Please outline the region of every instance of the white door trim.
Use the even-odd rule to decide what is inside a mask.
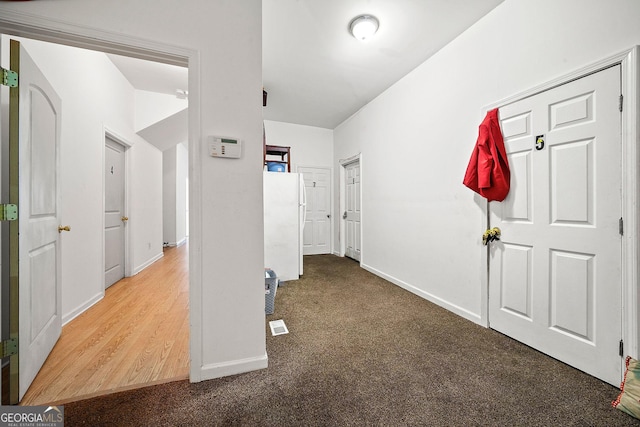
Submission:
[[[189,198],[190,224],[189,273],[190,313],[190,381],[195,382],[203,381],[203,358],[202,319],[203,313],[202,296],[202,200],[200,150],[201,121],[200,78],[200,56],[198,51],[109,31],[105,31],[47,19],[23,13],[3,10],[0,20],[0,33],[95,50],[108,53],[121,54],[148,60],[189,67],[189,109],[188,113],[190,190]]]
[[[124,147],[124,168],[125,172],[124,181],[124,206],[123,211],[125,216],[129,212],[130,202],[130,198],[129,182],[131,174],[130,167],[130,158],[129,150],[134,144],[112,130],[107,126],[103,126],[104,130],[104,137],[105,143],[102,148],[102,165],[105,161],[105,152],[106,138],[113,140]],[[130,277],[132,274],[130,255],[131,255],[130,246],[130,236],[135,233],[130,233],[131,223],[127,223],[124,229],[124,262],[125,260],[124,273],[125,277]],[[103,271],[105,267],[105,242],[104,233],[102,233],[102,245],[101,243]],[[105,202],[104,198],[105,190],[105,180],[103,175],[102,186],[102,192],[103,196],[102,210],[104,213],[105,207]],[[102,217],[102,231],[105,228],[104,215]],[[105,290],[104,274],[103,276],[102,289]]]
[[[638,309],[640,305],[640,296],[638,281],[638,274],[640,266],[638,235],[640,220],[640,211],[638,207],[640,186],[637,180],[640,178],[639,159],[640,152],[636,146],[640,143],[638,109],[640,85],[638,83],[640,63],[640,47],[637,46],[523,92],[491,104],[482,109],[483,114],[492,109],[501,107],[597,72],[615,65],[621,64],[622,93],[624,97],[622,116],[622,190],[624,229],[622,248],[622,290],[623,326],[624,354],[639,358],[638,347],[640,340]],[[481,275],[481,325],[489,327],[488,304],[489,295],[488,270],[488,249],[482,251],[482,265],[485,270]],[[484,222],[488,227],[488,203],[483,203],[483,213]],[[478,230],[479,237],[484,230]]]
[[[339,219],[339,256],[344,257],[346,252],[345,226],[345,222],[342,217],[343,212],[346,210],[346,199],[345,195],[346,181],[346,167],[352,163],[359,162],[361,180],[360,183],[360,195],[361,217],[360,221],[361,237],[360,248],[361,246],[360,265],[363,265],[364,255],[364,240],[362,232],[364,222],[363,222],[362,189],[362,173],[363,175],[362,153],[358,153],[357,155],[344,159],[339,160],[340,168],[339,174],[340,186],[339,210],[337,218]]]

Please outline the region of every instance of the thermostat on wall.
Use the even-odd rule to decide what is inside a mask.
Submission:
[[[241,158],[242,145],[242,141],[238,139],[224,137],[208,136],[209,152],[211,157],[237,158]]]

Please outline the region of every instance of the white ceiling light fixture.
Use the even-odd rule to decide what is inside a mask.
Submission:
[[[353,36],[357,39],[361,41],[366,41],[373,37],[377,31],[379,27],[379,22],[377,18],[371,15],[359,15],[351,21],[350,26],[350,31]]]

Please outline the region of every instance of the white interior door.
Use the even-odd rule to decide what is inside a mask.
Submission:
[[[19,241],[19,400],[22,398],[61,334],[62,319],[61,312],[61,252],[60,211],[59,170],[61,109],[61,100],[42,73],[20,44],[12,40],[11,45],[11,56],[19,49]]]
[[[104,232],[105,250],[105,289],[123,278],[125,274],[125,224],[128,219],[124,214],[125,174],[124,168],[125,164],[125,147],[107,137],[105,141],[105,207],[104,218],[105,228]]]
[[[511,190],[505,202],[490,202],[490,224],[502,230],[501,240],[490,244],[489,319],[491,327],[577,368],[614,385],[620,385],[622,360],[619,354],[619,344],[622,336],[621,309],[621,236],[618,228],[621,215],[621,157],[620,68],[616,66],[500,108],[500,119],[511,169]]]
[[[345,222],[345,255],[356,260],[360,261],[361,257],[361,209],[360,184],[361,180],[360,175],[360,162],[356,161],[345,166],[345,201],[346,209],[343,215]]]
[[[330,242],[331,232],[331,216],[330,212],[331,198],[331,170],[326,168],[299,167],[298,171],[304,179],[304,184],[306,192],[306,217],[303,234],[303,255],[326,254],[331,253],[331,246]]]

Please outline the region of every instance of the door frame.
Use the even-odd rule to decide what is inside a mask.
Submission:
[[[106,139],[108,138],[121,145],[124,149],[123,153],[124,157],[124,199],[123,214],[128,215],[130,204],[130,194],[129,185],[131,173],[130,172],[130,158],[129,149],[134,145],[132,143],[105,125],[103,126],[104,142],[102,149],[102,163],[104,166],[106,155]],[[130,255],[131,253],[130,249],[131,223],[127,222],[124,227],[124,276],[129,277],[132,275]],[[103,213],[102,218],[102,243],[101,247],[102,251],[102,269],[104,273],[105,267],[105,255],[106,257],[104,232],[105,224],[104,214],[105,206],[105,191],[106,191],[104,174],[103,173],[102,188],[103,199],[102,202],[102,209]],[[105,290],[105,282],[103,273],[102,277],[102,289]]]
[[[202,169],[200,156],[201,112],[200,89],[200,56],[197,50],[139,38],[134,36],[56,21],[44,20],[37,16],[6,10],[0,18],[0,33],[109,53],[119,54],[152,61],[187,67],[189,75],[189,95],[190,99],[188,115],[189,166],[190,240],[189,273],[189,294],[196,296],[202,294],[202,271],[203,262],[201,253],[202,243],[202,187],[201,183]],[[205,380],[203,358],[203,313],[202,298],[190,298],[190,381],[195,382]]]
[[[639,160],[640,150],[638,149],[640,124],[638,116],[640,93],[639,75],[640,45],[634,47],[520,93],[488,105],[482,109],[483,116],[489,110],[507,105],[617,65],[621,65],[621,91],[623,99],[621,147],[622,153],[622,212],[624,220],[624,232],[622,238],[622,282],[621,286],[622,304],[622,334],[624,345],[624,353],[637,358],[640,339],[639,317],[640,295],[638,282],[640,267],[640,258],[638,236],[640,220],[640,211],[637,207],[639,200],[640,180]],[[481,313],[480,324],[489,328],[489,246],[482,251],[482,264],[484,270],[481,274]],[[489,228],[489,210],[488,201],[482,204],[483,223]]]
[[[301,169],[319,169],[328,171],[329,181],[329,199],[329,211],[332,216],[333,208],[333,171],[331,167],[319,166],[304,166],[298,165],[296,171],[302,176]],[[334,253],[334,248],[332,236],[334,235],[334,223],[333,218],[328,218],[330,219],[329,223],[330,227],[329,236],[329,253]]]
[[[341,217],[346,208],[346,169],[348,165],[358,162],[360,170],[360,205],[361,209],[360,226],[360,234],[361,238],[360,245],[361,250],[359,264],[363,265],[364,252],[363,225],[363,206],[362,202],[363,188],[363,171],[362,154],[361,152],[349,158],[339,160],[340,167],[339,172],[340,188],[338,217],[340,222],[339,225],[339,256],[345,257],[346,249],[346,239],[342,237],[345,236],[345,220]]]

